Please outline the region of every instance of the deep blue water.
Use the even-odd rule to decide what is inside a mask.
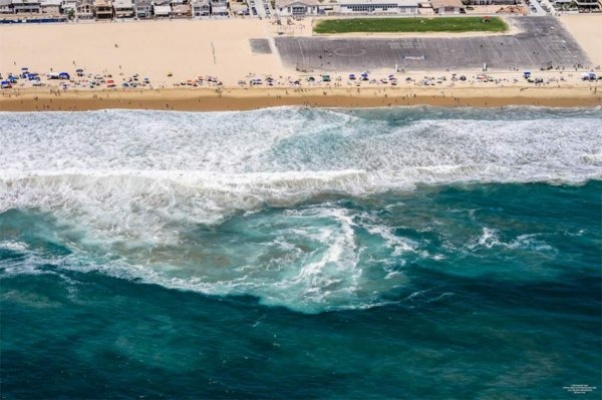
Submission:
[[[483,110],[415,109],[340,111],[287,108],[244,113],[102,112],[80,113],[4,114],[5,126],[0,129],[0,334],[2,397],[10,399],[216,398],[463,399],[535,399],[600,398],[602,363],[602,113],[598,110],[558,110],[536,109]],[[571,385],[587,385],[593,391],[579,396],[566,390]]]

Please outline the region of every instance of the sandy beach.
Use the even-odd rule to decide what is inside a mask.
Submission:
[[[108,73],[114,76],[129,76],[137,73],[149,78],[157,86],[168,85],[202,75],[216,75],[227,85],[233,85],[247,73],[258,73],[280,75],[289,73],[282,66],[277,56],[273,54],[254,54],[249,44],[249,39],[269,39],[266,22],[255,19],[236,20],[184,20],[134,21],[106,23],[95,23],[0,26],[0,72],[18,72],[21,67],[26,66],[31,70],[43,72],[50,71],[72,70],[79,68],[96,73]]]
[[[340,71],[332,76],[332,83],[314,82],[310,75],[319,77],[321,72],[303,73],[284,66],[273,43],[277,32],[272,22],[253,19],[225,20],[188,20],[37,25],[0,26],[0,71],[5,78],[9,72],[18,74],[23,66],[40,73],[83,70],[87,75],[67,82],[42,79],[42,87],[32,87],[31,82],[20,82],[11,89],[0,91],[0,109],[5,111],[28,110],[75,110],[113,108],[169,109],[180,110],[228,110],[293,105],[336,107],[372,107],[425,104],[447,106],[479,106],[486,107],[512,105],[580,106],[598,106],[602,104],[598,81],[583,82],[580,77],[585,70],[568,70],[534,71],[534,75],[542,81],[537,85],[525,81],[520,70],[488,70],[484,79],[483,71],[476,69],[396,72],[391,70],[370,71],[371,82],[347,81],[348,73],[362,71]],[[602,63],[602,47],[594,34],[602,20],[602,16],[579,16],[561,16],[561,22],[577,40],[593,62]],[[121,87],[133,77],[147,78],[150,83],[125,89]],[[269,86],[251,87],[249,82],[252,77],[273,78]],[[309,35],[307,27],[313,22],[306,20],[298,22],[300,35]],[[254,49],[250,40],[259,40],[263,46],[261,50]],[[102,84],[90,86],[87,82],[99,78]],[[108,89],[107,84],[114,81],[115,88]]]
[[[548,87],[526,88],[515,87],[497,88],[493,90],[465,87],[463,88],[391,88],[379,89],[375,88],[289,89],[280,88],[258,89],[227,89],[223,90],[199,89],[167,89],[132,91],[77,91],[52,93],[40,91],[28,90],[0,98],[1,109],[8,111],[72,111],[106,109],[106,108],[199,111],[245,110],[269,107],[288,106],[340,107],[381,107],[418,105],[447,106],[497,107],[516,105],[524,105],[558,107],[569,107],[573,106],[588,107],[602,106],[602,92],[586,87]]]
[[[568,30],[579,43],[587,53],[590,58],[595,64],[602,65],[602,43],[600,39],[602,31],[602,14],[583,14],[579,15],[561,15],[559,19],[564,27]]]

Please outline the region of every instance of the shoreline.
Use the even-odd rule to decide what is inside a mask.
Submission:
[[[595,87],[582,86],[540,87],[527,87],[513,86],[492,88],[474,87],[444,88],[316,88],[305,89],[263,88],[244,89],[240,88],[208,89],[184,89],[180,88],[135,90],[105,90],[57,91],[22,89],[0,95],[0,111],[84,111],[110,109],[169,110],[188,111],[239,111],[284,106],[304,106],[334,108],[366,108],[425,105],[447,107],[492,107],[515,106],[576,107],[602,107],[602,91],[598,94]]]

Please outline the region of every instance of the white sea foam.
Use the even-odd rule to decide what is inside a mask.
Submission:
[[[253,211],[266,204],[287,206],[327,193],[344,193],[358,196],[390,190],[410,190],[417,184],[438,184],[472,182],[529,182],[542,181],[575,183],[602,178],[602,130],[599,118],[572,118],[549,120],[484,120],[424,119],[397,126],[333,111],[282,108],[244,113],[184,113],[116,111],[38,114],[32,113],[5,114],[0,132],[0,212],[13,208],[39,208],[52,211],[61,210],[79,222],[89,222],[100,231],[109,230],[111,234],[137,235],[143,226],[149,240],[163,232],[165,222],[215,223],[239,210]]]
[[[408,253],[439,260],[444,256],[423,254],[419,243],[395,235],[390,228],[360,216],[359,223],[341,209],[325,205],[312,209],[284,211],[287,220],[295,221],[296,215],[317,221],[315,225],[290,224],[264,242],[255,243],[253,258],[245,259],[245,249],[233,246],[232,254],[214,254],[206,247],[177,251],[185,240],[181,232],[199,225],[219,224],[235,213],[247,213],[248,218],[264,206],[289,207],[334,193],[361,196],[390,191],[410,191],[417,185],[474,182],[554,182],[577,183],[602,178],[602,127],[600,115],[548,119],[431,119],[427,118],[401,124],[334,111],[285,108],[239,113],[195,113],[108,111],[79,113],[5,113],[0,128],[0,213],[13,209],[33,209],[51,213],[59,224],[75,226],[84,231],[83,246],[105,249],[100,255],[111,261],[76,265],[75,269],[99,269],[108,274],[138,278],[171,287],[217,294],[257,294],[265,303],[313,306],[328,304],[348,305],[349,296],[370,297],[359,260],[366,252],[358,243],[357,229],[361,228],[377,239],[388,252],[369,255],[375,258],[396,259]],[[495,231],[487,231],[471,245],[475,248],[499,246],[533,248],[552,252],[540,238],[524,237],[503,244]],[[393,287],[405,279],[401,272],[386,263],[381,275]],[[201,270],[198,265],[207,262],[212,269]]]

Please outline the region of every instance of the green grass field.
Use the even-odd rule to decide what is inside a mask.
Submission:
[[[384,33],[399,32],[473,32],[477,31],[492,32],[505,32],[508,28],[507,24],[501,19],[497,17],[490,18],[488,22],[483,22],[482,17],[438,17],[434,18],[364,18],[342,19],[332,19],[319,21],[314,27],[314,32],[320,34],[328,34],[362,32]]]

